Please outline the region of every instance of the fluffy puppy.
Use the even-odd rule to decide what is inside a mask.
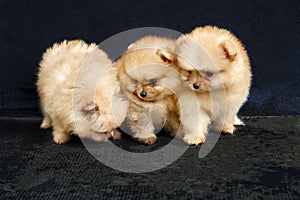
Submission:
[[[180,115],[178,111],[176,96],[173,91],[181,84],[180,76],[177,71],[172,67],[167,53],[163,54],[162,55],[161,50],[166,50],[168,46],[174,44],[175,41],[170,39],[153,36],[146,36],[137,41],[129,46],[127,52],[115,63],[118,67],[118,78],[121,90],[125,95],[129,102],[129,109],[126,121],[134,139],[141,143],[148,144],[153,144],[156,140],[155,132],[163,127],[173,135],[175,135],[180,125],[179,119]]]
[[[48,128],[53,127],[53,138],[56,143],[60,144],[68,142],[71,138],[70,134],[74,134],[97,141],[103,141],[112,136],[116,139],[121,135],[116,131],[116,127],[123,121],[126,115],[126,104],[121,97],[114,98],[114,105],[117,105],[119,113],[114,115],[112,108],[112,101],[117,84],[116,75],[117,69],[111,66],[111,62],[107,55],[94,44],[89,45],[82,41],[78,40],[73,41],[65,41],[59,44],[55,44],[44,53],[40,66],[38,74],[37,88],[40,96],[41,106],[44,118],[40,128]]]
[[[194,117],[191,110],[182,109],[182,124],[185,134],[185,141],[190,144],[199,144],[204,142],[208,130],[208,125],[211,123],[216,130],[232,134],[234,131],[234,124],[243,124],[236,116],[240,108],[246,100],[249,92],[251,77],[250,63],[246,51],[241,43],[233,34],[226,30],[210,26],[195,28],[191,33],[181,36],[176,42],[176,47],[175,51],[177,59],[173,60],[182,75],[182,78],[186,86],[197,93],[199,112],[193,114],[198,115],[199,120],[196,122],[192,122]]]

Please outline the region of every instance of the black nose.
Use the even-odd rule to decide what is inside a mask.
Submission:
[[[147,92],[143,91],[140,93],[140,95],[143,99],[144,98],[147,96]]]
[[[197,83],[197,82],[193,84],[193,88],[195,89],[199,89],[200,87],[200,83]]]

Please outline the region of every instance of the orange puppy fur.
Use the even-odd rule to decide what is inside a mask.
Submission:
[[[127,117],[128,124],[133,136],[138,142],[146,144],[153,144],[156,140],[155,131],[160,129],[163,127],[175,136],[180,124],[176,96],[173,91],[181,84],[179,73],[170,66],[168,55],[160,53],[170,45],[174,44],[174,41],[170,39],[152,36],[146,36],[132,44],[128,47],[128,51],[115,63],[118,65],[118,78],[121,90],[129,100],[129,111]]]
[[[126,116],[126,110],[122,109],[126,107],[126,102],[116,96],[115,100],[115,104],[120,107],[120,113],[116,116],[113,115],[112,106],[112,101],[117,83],[116,77],[117,69],[111,66],[111,62],[107,55],[94,44],[89,45],[79,40],[69,41],[65,41],[59,44],[55,44],[44,53],[39,69],[37,85],[41,103],[41,107],[44,115],[44,119],[41,128],[48,128],[53,127],[53,139],[58,144],[66,143],[71,139],[70,134],[75,134],[81,137],[89,138],[98,141],[103,141],[110,137],[118,138],[121,136],[116,129]]]
[[[190,144],[199,144],[204,142],[208,129],[208,125],[211,123],[216,130],[232,134],[234,131],[234,125],[243,124],[236,116],[240,108],[247,99],[249,91],[251,79],[251,74],[250,63],[246,51],[241,43],[235,36],[225,29],[220,29],[216,27],[207,26],[196,28],[190,33],[182,36],[177,40],[175,49],[176,57],[173,61],[182,75],[182,80],[189,89],[196,92],[197,96],[199,109],[196,114],[192,109],[182,109],[182,124],[184,131],[184,140]],[[190,98],[184,97],[188,100]]]

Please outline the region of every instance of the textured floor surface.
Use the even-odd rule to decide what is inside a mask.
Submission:
[[[39,124],[41,119],[33,117],[10,118],[0,117],[0,199],[49,199],[53,198],[64,199],[148,199],[157,198],[184,199],[188,198],[201,199],[213,198],[218,199],[300,199],[300,117],[295,116],[287,117],[259,117],[243,118],[247,126],[239,127],[235,135],[222,135],[213,150],[204,158],[198,159],[199,147],[191,147],[176,161],[165,168],[152,172],[140,174],[125,173],[112,169],[97,161],[85,148],[80,139],[74,138],[71,143],[63,145],[57,145],[53,143],[50,130],[39,130]],[[118,146],[128,150],[139,151],[153,151],[167,144],[171,140],[166,136],[160,135],[157,143],[152,146],[137,145],[127,137],[114,143]]]

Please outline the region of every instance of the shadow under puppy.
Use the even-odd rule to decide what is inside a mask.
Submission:
[[[78,40],[73,40],[55,44],[44,53],[39,69],[37,82],[38,92],[40,96],[41,106],[44,118],[40,128],[48,128],[53,127],[53,138],[56,143],[60,144],[68,142],[71,138],[70,134],[75,134],[81,137],[92,139],[96,141],[104,141],[111,137],[115,139],[120,138],[120,134],[116,129],[122,122],[126,116],[127,103],[114,92],[117,90],[117,81],[116,79],[117,69],[111,66],[111,62],[106,53],[99,49],[96,44],[89,45],[82,41]],[[113,103],[118,113],[113,113],[112,104]]]
[[[173,61],[175,65],[182,75],[181,77],[186,86],[197,94],[199,111],[198,113],[193,113],[193,110],[182,109],[182,124],[185,136],[185,141],[190,144],[199,144],[204,142],[208,129],[208,125],[212,124],[215,130],[232,134],[234,131],[234,125],[239,125],[243,123],[237,118],[237,114],[240,108],[247,99],[249,92],[251,77],[250,63],[246,51],[241,43],[233,34],[226,30],[210,26],[196,28],[190,33],[182,36],[177,40],[175,49],[176,57]],[[200,120],[193,123],[196,114]]]
[[[146,36],[135,42],[129,46],[127,52],[115,63],[118,67],[118,78],[121,90],[129,100],[129,107],[126,122],[134,139],[140,143],[149,144],[153,144],[157,138],[155,134],[158,131],[163,128],[173,136],[177,133],[180,125],[180,114],[178,111],[178,106],[176,96],[174,92],[181,83],[179,73],[174,68],[166,55],[161,54],[161,49],[165,49],[174,43],[174,41],[170,39],[153,36]]]

